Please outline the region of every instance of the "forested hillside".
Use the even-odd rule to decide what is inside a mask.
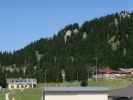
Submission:
[[[45,81],[50,82],[57,82],[62,81],[61,72],[65,72],[67,81],[84,80],[93,74],[97,63],[98,68],[109,67],[116,69],[120,67],[133,67],[133,13],[125,11],[121,12],[94,19],[90,21],[87,21],[80,25],[77,23],[71,24],[66,26],[51,38],[42,38],[39,40],[35,41],[23,48],[12,53],[6,52],[0,52],[0,84],[4,86],[5,78],[37,78],[40,83]]]

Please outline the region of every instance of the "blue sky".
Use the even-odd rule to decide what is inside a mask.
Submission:
[[[5,51],[5,50],[10,51],[22,48],[31,42],[38,39],[42,37],[50,37],[66,25],[72,23],[77,22],[81,24],[86,20],[90,20],[97,17],[102,16],[120,11],[124,9],[129,11],[133,11],[133,0],[0,0],[0,50]]]

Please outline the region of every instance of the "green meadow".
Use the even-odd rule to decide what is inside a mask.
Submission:
[[[34,89],[27,89],[23,91],[17,90],[11,91],[10,94],[10,100],[12,100],[12,98],[15,98],[15,100],[41,100],[42,93],[42,89],[36,89],[38,88]]]
[[[45,86],[67,86],[65,87],[75,86],[79,87],[80,85],[80,83],[78,82],[65,82],[63,83],[51,83],[43,84],[39,84],[37,88],[31,89],[19,90],[15,90],[9,91],[10,96],[9,94],[9,96],[10,100],[12,100],[13,96],[15,99],[16,100],[41,100],[43,90]],[[99,80],[97,81],[93,80],[89,80],[88,83],[89,86],[103,86],[111,88],[109,89],[114,89],[121,88],[125,87],[129,85],[133,82],[133,80],[130,76],[130,78],[125,78],[113,80]],[[0,100],[5,100],[5,95],[4,93],[0,93]]]
[[[43,84],[39,84],[37,88],[32,89],[18,90],[14,90],[10,91],[10,98],[9,96],[10,100],[12,100],[12,98],[15,98],[15,100],[41,100],[42,94],[44,87],[44,85]]]
[[[0,93],[0,100],[5,100],[5,94],[4,93]]]

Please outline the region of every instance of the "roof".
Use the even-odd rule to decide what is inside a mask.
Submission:
[[[113,71],[111,68],[102,68],[104,69],[99,69],[98,72],[101,73],[111,74]]]
[[[133,68],[119,68],[120,71],[121,69],[121,71],[129,73],[133,71]]]
[[[110,93],[110,96],[119,97],[133,97],[133,84],[131,84],[131,85],[125,88],[114,90]]]
[[[75,94],[80,93],[80,94],[83,93],[107,93],[109,90],[109,88],[103,87],[47,87],[44,89],[44,93],[47,94],[73,94],[77,93]]]
[[[7,84],[29,84],[34,83],[32,84],[37,84],[37,80],[35,79],[8,79],[6,80]]]

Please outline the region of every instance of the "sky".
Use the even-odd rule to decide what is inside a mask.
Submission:
[[[105,15],[114,13],[122,10],[133,11],[133,0],[0,0],[0,51],[11,51],[16,50],[22,48],[32,42],[41,38],[52,37],[54,33],[55,34],[66,25],[71,24],[77,22],[80,24],[87,20],[91,20],[97,17],[103,16]]]

